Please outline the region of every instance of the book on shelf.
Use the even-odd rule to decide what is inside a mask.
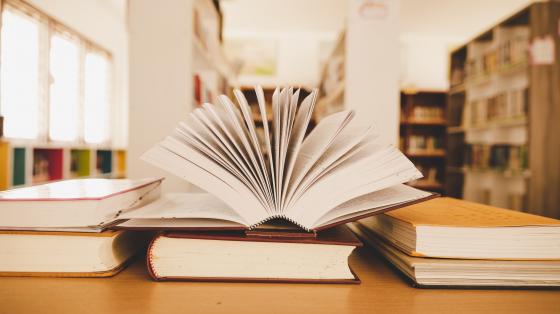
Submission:
[[[506,123],[512,121],[518,121],[526,118],[528,113],[528,88],[519,88],[500,92],[492,96],[472,100],[464,107],[463,120],[463,126],[472,127],[484,126],[496,122],[501,122]]]
[[[411,280],[414,286],[423,287],[437,287],[441,288],[450,287],[555,287],[560,286],[560,260],[496,260],[474,259],[426,258],[408,255],[369,229],[358,223],[352,223],[349,227],[368,245],[372,247],[395,267]]]
[[[438,136],[414,135],[410,135],[408,138],[408,145],[407,154],[433,154],[435,155],[444,153],[443,146],[443,139]]]
[[[19,188],[0,192],[0,229],[7,230],[75,231],[84,232],[100,232],[120,220],[119,215],[129,210],[140,207],[158,198],[160,194],[161,179],[142,179],[138,180],[120,179],[75,179]]]
[[[144,154],[143,159],[198,186],[214,196],[213,202],[222,202],[220,206],[209,206],[208,210],[183,213],[183,220],[164,219],[156,223],[160,228],[171,227],[178,228],[180,222],[187,229],[220,227],[226,222],[239,228],[251,229],[271,219],[279,218],[290,221],[308,232],[322,230],[350,221],[434,197],[432,193],[418,190],[403,184],[423,176],[396,147],[382,143],[369,126],[360,126],[353,119],[355,113],[347,110],[333,114],[320,121],[310,133],[306,134],[317,96],[316,90],[300,102],[298,89],[285,88],[275,90],[272,99],[272,125],[263,124],[264,138],[259,139],[251,110],[243,93],[238,90],[233,91],[239,106],[226,96],[220,96],[218,105],[207,103],[196,109],[167,137]],[[166,210],[173,211],[174,206],[162,206],[160,202],[170,202],[180,207],[193,198],[180,194],[165,197],[154,205],[167,217]],[[256,87],[255,92],[262,121],[268,116],[262,88]],[[140,218],[136,222],[131,221],[122,226],[142,228]],[[265,142],[265,151],[261,147],[260,142]],[[155,222],[151,218],[149,228]]]
[[[498,144],[494,145],[482,144],[468,144],[465,146],[464,161],[464,165],[469,169],[493,170],[505,172],[518,173],[525,171],[528,167],[528,150],[526,145],[520,145]]]
[[[266,282],[339,283],[359,283],[359,280],[349,267],[348,258],[355,247],[361,246],[361,242],[343,225],[322,232],[316,237],[281,237],[253,236],[249,234],[222,231],[210,232],[164,232],[154,239],[148,249],[147,262],[150,275],[156,280],[223,281]]]
[[[559,220],[529,214],[446,197],[431,200],[361,220],[359,224],[381,237],[407,255],[421,257],[471,259],[534,260],[560,260],[560,224]]]
[[[434,106],[424,106],[418,105],[413,107],[410,113],[406,118],[405,122],[410,123],[440,123],[444,124],[445,122],[443,108]]]
[[[0,276],[87,277],[106,277],[114,275],[124,268],[131,258],[146,249],[147,245],[153,234],[148,232],[116,231],[106,231],[99,233],[25,231],[9,231],[5,230],[0,232]]]

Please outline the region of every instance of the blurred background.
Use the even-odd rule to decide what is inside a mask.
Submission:
[[[560,3],[555,1],[499,0],[492,1],[378,0],[162,0],[158,1],[140,0],[1,0],[0,111],[2,136],[0,142],[0,190],[75,177],[137,177],[166,175],[138,159],[141,154],[171,131],[178,121],[203,102],[214,102],[219,94],[231,95],[232,88],[242,89],[251,104],[257,102],[252,87],[262,85],[269,100],[276,86],[296,86],[305,94],[318,87],[320,96],[312,122],[316,123],[329,113],[352,108],[361,122],[375,125],[383,140],[398,146],[426,176],[412,184],[420,188],[455,197],[560,218],[560,145],[558,123],[560,116],[560,69],[559,65]],[[177,191],[191,188],[179,178],[167,177],[166,190]],[[257,124],[271,123],[255,117]]]

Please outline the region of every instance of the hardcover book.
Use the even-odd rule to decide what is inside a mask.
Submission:
[[[67,232],[11,231],[0,231],[0,276],[87,277],[104,277],[113,276],[123,269],[131,258],[145,249],[149,241],[153,237],[153,233],[125,231],[107,231],[97,233]]]
[[[402,208],[395,211],[361,220],[358,224],[376,234],[409,256],[426,257],[470,259],[529,260],[560,260],[560,221],[558,220],[461,200],[445,197]]]
[[[513,287],[517,288],[536,287],[543,288],[560,287],[560,260],[504,260],[470,259],[430,258],[412,256],[404,253],[394,245],[390,243],[359,223],[353,223],[348,226],[367,244],[371,246],[407,277],[411,280],[414,286],[423,287],[437,287],[441,288],[452,287],[486,287]]]
[[[233,231],[205,232],[165,232],[155,238],[148,249],[147,263],[151,276],[156,280],[219,281],[256,282],[297,282],[320,283],[360,283],[348,264],[348,258],[354,248],[363,244],[344,226],[339,226],[319,233],[317,237],[291,237],[252,235]]]
[[[138,180],[122,179],[74,179],[9,190],[0,192],[0,229],[7,230],[75,231],[84,232],[101,232],[110,225],[119,221],[119,215],[127,211],[146,205],[160,196],[161,179],[142,179]]]

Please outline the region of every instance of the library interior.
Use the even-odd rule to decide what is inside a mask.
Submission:
[[[443,312],[559,313],[560,297],[560,1],[556,0],[94,0],[0,0],[0,313],[82,313],[255,312],[268,311],[435,313]]]

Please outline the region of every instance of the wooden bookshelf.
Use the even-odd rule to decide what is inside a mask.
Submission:
[[[560,2],[538,2],[530,5],[500,22],[451,52],[449,73],[451,85],[448,95],[447,161],[446,194],[452,196],[552,217],[560,218],[560,182],[557,175],[560,170],[560,138],[551,134],[560,134],[558,123],[560,119],[560,39],[558,35],[558,21],[560,17]],[[540,45],[540,50],[531,52],[534,45]],[[547,53],[552,54],[552,58],[546,58]]]
[[[402,91],[401,97],[400,149],[404,152],[407,157],[411,159],[420,171],[424,174],[424,178],[411,183],[411,185],[421,189],[442,193],[444,185],[445,159],[446,154],[445,145],[445,133],[447,122],[445,114],[446,108],[446,93],[442,91]]]

